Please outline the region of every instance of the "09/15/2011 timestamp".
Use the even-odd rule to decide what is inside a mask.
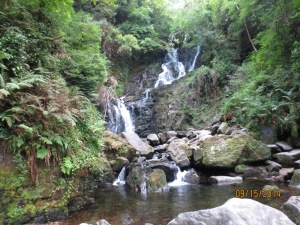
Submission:
[[[280,190],[254,190],[250,189],[250,190],[237,189],[235,192],[236,197],[239,198],[273,198],[275,197],[280,198],[281,195]]]

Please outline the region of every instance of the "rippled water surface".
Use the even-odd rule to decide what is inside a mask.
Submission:
[[[216,207],[221,205],[231,198],[236,197],[236,190],[249,190],[248,195],[250,194],[250,190],[261,190],[265,184],[274,184],[266,181],[249,180],[239,184],[227,185],[191,185],[172,187],[167,191],[163,193],[148,193],[147,195],[130,191],[124,186],[115,186],[108,184],[97,189],[95,198],[96,204],[82,211],[72,214],[70,218],[62,223],[65,225],[75,225],[83,222],[87,223],[94,224],[101,219],[106,219],[111,225],[143,225],[146,223],[151,223],[155,225],[164,225],[174,218],[180,213],[185,212]],[[299,191],[290,188],[285,184],[279,183],[275,183],[278,187],[282,189],[281,197],[261,198],[251,198],[273,207],[278,208],[292,195],[300,195]]]

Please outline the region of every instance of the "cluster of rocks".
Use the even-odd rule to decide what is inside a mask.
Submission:
[[[291,181],[290,185],[296,186],[300,185],[300,172],[293,172],[300,167],[300,149],[294,149],[285,142],[276,142],[275,144],[267,145],[259,141],[255,140],[252,136],[248,135],[246,129],[238,129],[230,126],[225,122],[214,124],[207,129],[202,130],[190,129],[186,131],[168,131],[156,134],[149,134],[146,138],[142,139],[135,133],[124,132],[120,135],[132,146],[132,151],[135,151],[135,158],[131,157],[129,160],[123,157],[119,157],[113,161],[118,163],[118,167],[114,171],[119,172],[125,164],[127,169],[126,175],[128,179],[127,185],[132,188],[140,191],[149,187],[152,191],[164,190],[168,182],[172,182],[176,177],[178,170],[188,169],[189,171],[185,181],[195,184],[199,183],[200,179],[196,171],[213,169],[219,175],[227,175],[222,177],[214,176],[207,180],[211,183],[223,183],[240,182],[242,177],[243,179],[256,177],[284,181]],[[157,181],[160,185],[153,184]],[[150,184],[150,181],[155,182]]]
[[[168,223],[168,225],[196,224],[209,225],[221,224],[224,225],[239,225],[244,224],[267,225],[300,225],[300,196],[291,196],[285,204],[278,210],[269,206],[260,203],[254,200],[250,199],[231,198],[222,205],[215,208],[189,212],[182,213]],[[110,225],[110,223],[103,219],[96,223],[96,225]],[[82,223],[79,225],[91,225],[93,224]],[[145,225],[154,225],[149,223],[145,223]]]

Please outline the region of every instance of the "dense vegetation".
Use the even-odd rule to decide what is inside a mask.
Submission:
[[[224,118],[233,123],[246,126],[258,134],[262,126],[270,126],[277,130],[280,138],[288,139],[296,146],[300,135],[300,85],[300,2],[296,0],[238,0],[234,1],[222,0],[185,0],[183,8],[176,8],[174,3],[183,1],[139,0],[1,0],[0,5],[0,145],[3,154],[12,155],[18,166],[17,182],[7,182],[14,187],[39,185],[39,168],[47,168],[49,173],[70,178],[84,170],[104,172],[107,166],[102,147],[102,135],[104,128],[104,122],[95,105],[108,99],[109,91],[122,93],[132,69],[150,64],[160,58],[170,46],[185,46],[202,45],[202,63],[205,67],[199,69],[199,73],[205,70],[205,75],[217,76],[218,88],[223,89],[224,101],[222,111]],[[0,188],[3,189],[6,181],[1,180]],[[15,219],[20,214],[12,214]]]
[[[300,31],[299,27],[300,19],[300,2],[296,0],[288,1],[272,1],[244,0],[234,1],[218,0],[202,1],[186,1],[185,8],[177,15],[173,28],[174,39],[181,43],[184,38],[189,40],[185,45],[201,44],[203,50],[202,55],[202,63],[208,66],[218,74],[219,85],[226,88],[224,96],[228,97],[225,101],[223,108],[224,117],[231,122],[246,126],[258,135],[262,126],[269,126],[276,130],[279,138],[285,139],[289,138],[292,144],[296,144],[300,134],[299,99],[300,92],[299,87],[299,43]]]

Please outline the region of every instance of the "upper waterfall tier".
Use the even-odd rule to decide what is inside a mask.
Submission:
[[[178,79],[186,75],[186,71],[190,72],[190,71],[194,70],[196,63],[198,57],[200,53],[200,46],[196,46],[186,57],[186,54],[178,54],[178,49],[176,49],[172,48],[167,54],[165,58],[166,62],[162,64],[162,66],[163,72],[158,75],[158,78],[154,86],[154,88],[156,88],[163,85],[167,85],[172,83],[173,81]]]

